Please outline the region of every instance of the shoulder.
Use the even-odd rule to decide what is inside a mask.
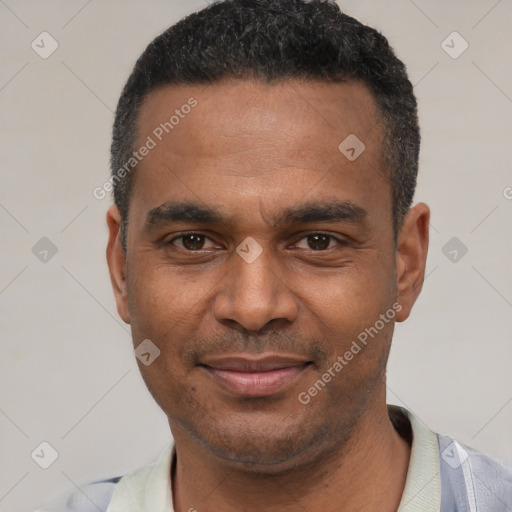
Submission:
[[[111,500],[114,492],[122,476],[118,476],[110,479],[94,481],[78,488],[72,492],[43,508],[40,508],[33,512],[98,512],[98,510],[106,511]]]
[[[57,501],[33,512],[105,512],[115,504],[117,510],[129,510],[123,505],[127,499],[133,504],[133,500],[142,505],[148,492],[152,497],[159,496],[164,502],[170,500],[171,481],[170,483],[171,465],[175,459],[175,449],[174,440],[164,448],[157,460],[138,468],[127,474],[104,480],[98,480],[76,488],[72,493],[65,496]]]
[[[512,466],[508,465],[499,459],[458,442],[450,436],[437,434],[439,443],[441,486],[443,505],[448,506],[447,510],[451,510],[450,505],[463,505],[465,510],[492,510],[497,512],[510,510],[512,503]]]

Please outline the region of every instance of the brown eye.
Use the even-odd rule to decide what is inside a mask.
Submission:
[[[184,247],[190,250],[199,250],[203,248],[205,240],[205,236],[195,234],[191,234],[184,237],[183,238],[183,243]]]
[[[181,240],[181,246],[187,250],[192,251],[197,251],[203,249],[205,244],[206,236],[200,234],[192,233],[193,234],[182,235],[172,240],[171,242],[173,245],[176,240]]]
[[[315,250],[324,250],[328,248],[332,237],[328,235],[322,234],[314,234],[307,237],[308,241],[308,245],[310,249]]]
[[[325,233],[313,233],[305,236],[301,239],[295,245],[297,248],[315,251],[325,251],[329,249],[336,247],[340,248],[346,245],[345,241],[332,235]]]

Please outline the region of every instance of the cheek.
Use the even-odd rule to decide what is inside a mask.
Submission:
[[[389,351],[394,325],[397,315],[396,292],[390,280],[390,274],[376,264],[358,268],[344,269],[336,276],[332,276],[321,286],[309,286],[309,292],[304,293],[308,315],[312,323],[309,327],[316,334],[329,356],[323,371],[327,370],[339,356],[347,355],[345,359],[352,369],[358,368],[362,376],[367,374],[365,367],[370,373],[381,366]],[[353,373],[347,368],[346,374]],[[304,284],[307,288],[307,280]]]
[[[303,295],[310,308],[314,310],[323,323],[335,332],[337,327],[344,326],[365,327],[368,322],[373,322],[390,307],[396,294],[389,277],[389,272],[375,265],[359,265],[341,269],[322,280],[310,279],[303,282]]]
[[[190,368],[188,362],[183,359],[183,352],[192,342],[205,311],[200,311],[199,303],[201,295],[195,286],[189,286],[188,282],[176,275],[176,270],[146,264],[146,268],[138,267],[137,278],[129,281],[129,288],[131,323],[133,342],[135,347],[144,340],[148,339],[155,344],[160,352],[157,358],[147,366],[139,362],[139,370],[152,396],[164,411],[172,410],[183,407],[195,407],[194,390],[190,388],[187,378]]]
[[[166,260],[164,251],[151,248],[138,250],[129,260],[128,284],[129,290],[134,296],[138,306],[146,308],[157,307],[162,303],[165,308],[165,303],[179,303],[179,298],[186,295],[189,291],[194,289],[193,282],[188,286],[190,280],[185,277],[182,269],[177,265],[172,265]]]
[[[182,282],[175,270],[155,266],[147,262],[137,261],[138,265],[133,265],[135,278],[130,272],[128,282],[128,290],[130,313],[132,330],[135,344],[139,339],[149,338],[157,343],[164,340],[171,335],[180,331],[187,322],[194,311],[193,304],[198,301],[197,291],[193,283]]]

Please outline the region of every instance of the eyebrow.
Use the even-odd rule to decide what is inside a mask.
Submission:
[[[347,200],[333,200],[329,201],[313,201],[292,206],[277,213],[271,221],[273,227],[319,222],[344,222],[355,224],[362,222],[367,218],[368,214],[365,209]],[[190,202],[167,202],[147,212],[146,220],[146,229],[151,230],[159,226],[172,223],[183,222],[218,225],[229,223],[229,219],[219,211],[213,208]]]
[[[273,222],[276,226],[297,224],[302,223],[327,222],[339,222],[358,223],[365,219],[368,215],[366,210],[350,201],[346,200],[333,200],[328,202],[318,201],[305,203],[288,208],[277,214]]]

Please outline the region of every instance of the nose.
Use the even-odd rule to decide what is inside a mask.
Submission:
[[[292,292],[286,282],[276,263],[272,258],[270,251],[265,250],[256,260],[249,263],[237,254],[233,254],[233,260],[232,267],[220,284],[220,288],[214,300],[213,311],[216,320],[222,323],[238,324],[248,331],[261,331],[267,324],[290,323],[296,319],[298,310],[296,301]]]

